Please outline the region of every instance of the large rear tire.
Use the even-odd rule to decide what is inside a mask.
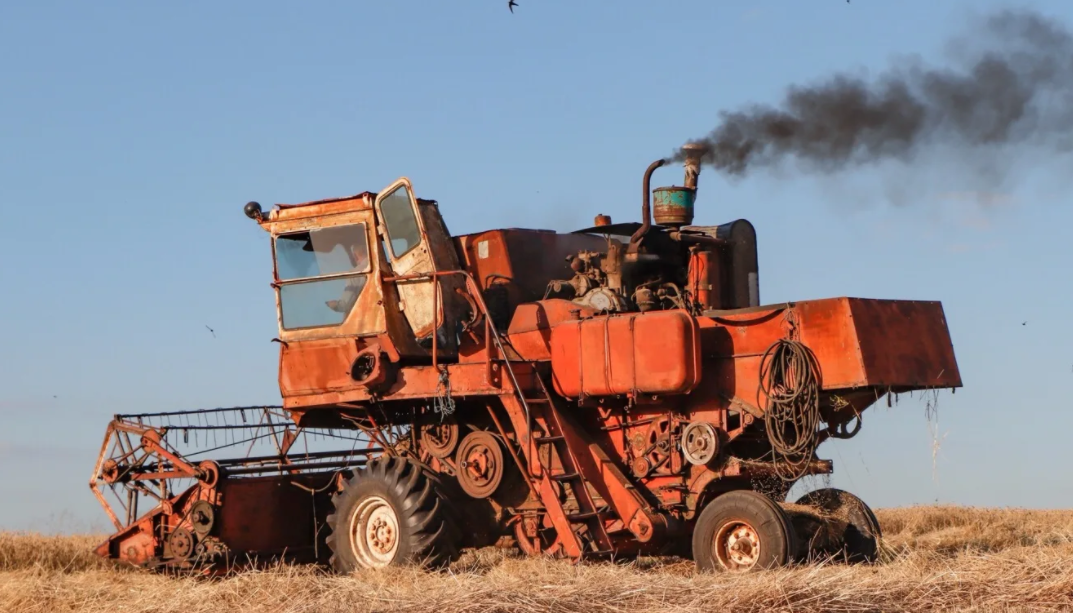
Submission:
[[[822,516],[828,517],[830,523],[838,528],[837,541],[841,546],[822,549],[822,553],[835,556],[851,563],[873,562],[878,558],[880,541],[882,536],[880,525],[872,510],[857,496],[848,492],[834,488],[824,488],[807,493],[794,503],[813,508]]]
[[[329,565],[336,571],[342,573],[393,566],[416,565],[436,567],[445,565],[458,558],[460,537],[446,497],[441,494],[436,478],[414,463],[397,457],[384,456],[372,460],[352,477],[340,493],[333,497],[334,513],[327,517],[330,533],[326,541],[332,552]]]
[[[749,490],[739,490],[722,494],[711,501],[702,511],[695,526],[692,541],[693,556],[698,569],[707,571],[745,572],[779,567],[790,563],[796,548],[794,531],[789,519],[778,504],[764,495]]]

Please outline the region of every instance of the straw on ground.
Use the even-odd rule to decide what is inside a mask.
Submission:
[[[44,611],[218,613],[229,611],[316,612],[414,611],[431,613],[513,611],[535,612],[748,611],[1010,611],[1073,610],[1073,511],[994,510],[957,507],[918,507],[878,511],[889,560],[871,567],[828,563],[744,575],[698,574],[689,561],[641,559],[628,563],[587,563],[576,567],[561,561],[529,559],[496,549],[470,553],[444,573],[402,569],[340,577],[308,567],[279,567],[267,571],[245,572],[220,580],[174,579],[147,572],[118,569],[94,557],[89,551],[100,539],[90,536],[53,537],[30,534],[0,533],[0,611],[40,612]]]

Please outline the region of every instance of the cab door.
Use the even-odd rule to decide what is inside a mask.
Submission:
[[[385,245],[394,278],[418,275],[430,275],[437,272],[436,261],[410,181],[404,177],[397,180],[379,193],[375,201],[375,207],[379,222],[378,229]],[[394,281],[401,301],[399,306],[417,339],[431,338],[436,322],[443,323],[442,294],[437,301],[435,288],[438,280],[430,276],[416,279],[405,279]]]

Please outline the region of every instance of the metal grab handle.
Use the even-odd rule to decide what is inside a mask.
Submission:
[[[510,366],[503,340],[491,322],[491,317],[478,285],[469,272],[462,270],[453,270],[386,277],[382,281],[389,282],[420,280],[432,280],[450,275],[461,275],[465,280],[467,290],[485,318],[486,362],[486,373],[488,384],[492,385],[492,373],[493,357],[491,349],[493,342],[499,355],[505,363],[505,368],[511,380],[515,393],[522,405],[526,415],[527,429],[526,436],[529,440],[532,435],[530,409],[520,385],[513,370]],[[437,357],[436,332],[438,328],[439,284],[436,282],[434,294],[433,366],[438,368]],[[531,443],[527,439],[526,444]]]

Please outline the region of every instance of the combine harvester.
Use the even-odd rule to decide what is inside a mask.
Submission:
[[[436,202],[417,198],[405,177],[379,192],[275,208],[267,213],[251,201],[244,212],[271,235],[279,332],[281,406],[115,416],[89,484],[118,530],[97,548],[102,556],[149,567],[213,572],[238,564],[281,559],[324,563],[339,572],[406,564],[444,565],[472,546],[516,546],[526,553],[580,559],[667,554],[691,556],[701,569],[740,571],[775,567],[816,555],[873,560],[881,530],[870,509],[854,495],[828,487],[786,503],[789,488],[804,476],[831,474],[832,462],[816,457],[816,447],[830,438],[848,438],[860,431],[862,411],[889,394],[962,385],[940,302],[837,298],[765,305],[760,303],[755,230],[745,219],[718,226],[692,226],[700,157],[695,153],[685,161],[685,185],[650,189],[650,177],[666,160],[656,161],[644,172],[642,222],[616,223],[600,214],[592,227],[569,233],[511,228],[451,237]]]

